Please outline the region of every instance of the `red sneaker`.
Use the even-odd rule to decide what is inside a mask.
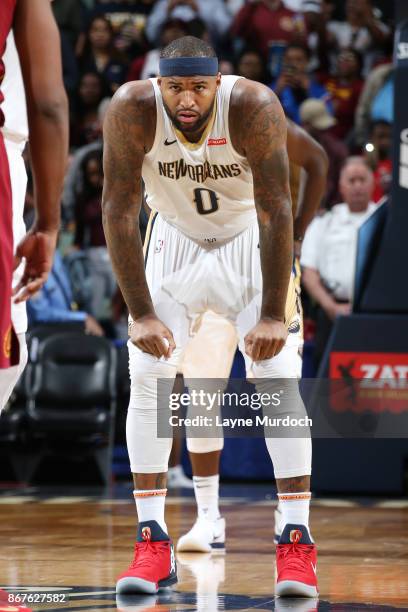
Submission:
[[[128,569],[117,578],[116,593],[156,593],[159,588],[171,585],[177,582],[177,571],[173,545],[169,537],[160,527],[156,521],[147,521],[139,524],[134,558]]]
[[[302,525],[287,524],[282,532],[276,552],[277,578],[275,593],[278,596],[303,597],[316,597],[318,594],[316,568],[317,562],[317,551],[316,547],[311,540],[307,528]],[[302,540],[302,544],[298,543]]]

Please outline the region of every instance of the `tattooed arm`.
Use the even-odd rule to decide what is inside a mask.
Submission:
[[[288,287],[293,259],[293,224],[289,183],[288,158],[286,148],[286,121],[281,105],[273,92],[260,84],[243,80],[237,82],[233,90],[231,101],[230,123],[231,135],[234,147],[246,157],[252,170],[254,186],[254,195],[259,227],[260,252],[263,283],[261,318],[257,325],[246,337],[246,352],[255,361],[267,359],[279,353],[285,342],[287,334],[284,318]]]
[[[169,357],[175,345],[171,331],[156,317],[145,275],[142,244],[139,227],[139,215],[142,202],[142,182],[141,173],[144,156],[151,148],[154,138],[156,113],[153,88],[149,82],[141,81],[123,85],[115,95],[109,107],[104,124],[104,186],[102,202],[103,224],[108,248],[116,277],[133,321],[130,335],[132,342],[142,350],[158,357],[165,356]],[[169,347],[163,342],[163,338],[168,339]]]

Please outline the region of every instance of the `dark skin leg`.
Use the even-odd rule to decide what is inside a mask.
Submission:
[[[215,451],[207,453],[189,453],[194,476],[210,476],[219,474],[219,466],[221,451]],[[279,493],[287,493],[306,492],[310,491],[310,476],[305,475],[297,477],[282,479],[277,479],[276,482]]]
[[[279,493],[285,493],[310,492],[310,476],[306,475],[292,478],[281,479],[277,479],[276,482]]]
[[[191,463],[194,476],[199,476],[203,477],[207,476],[211,476],[219,474],[219,467],[221,451],[212,451],[214,452],[202,453],[189,453]]]

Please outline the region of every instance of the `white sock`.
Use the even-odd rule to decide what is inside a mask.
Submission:
[[[217,519],[220,515],[218,503],[219,501],[219,476],[217,473],[216,475],[203,477],[199,476],[193,476],[194,489],[196,501],[197,503],[198,517],[213,520]]]
[[[282,526],[283,530],[287,523],[288,524],[298,524],[303,525],[309,529],[309,509],[311,496],[311,492],[301,492],[297,493],[282,493],[278,494],[279,504],[282,514]]]
[[[167,533],[167,528],[164,517],[165,505],[165,501],[167,489],[160,489],[158,490],[134,490],[133,494],[135,499],[139,523],[151,520],[155,521],[158,523],[165,533]]]

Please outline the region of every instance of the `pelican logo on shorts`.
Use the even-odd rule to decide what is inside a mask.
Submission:
[[[150,540],[151,538],[151,531],[150,527],[147,526],[142,529],[142,536],[143,540]]]
[[[298,333],[300,330],[300,322],[297,320],[295,320],[291,322],[288,328],[288,332],[291,333]]]
[[[155,253],[157,254],[161,252],[164,245],[164,241],[162,239],[158,239],[156,245],[155,249]]]

